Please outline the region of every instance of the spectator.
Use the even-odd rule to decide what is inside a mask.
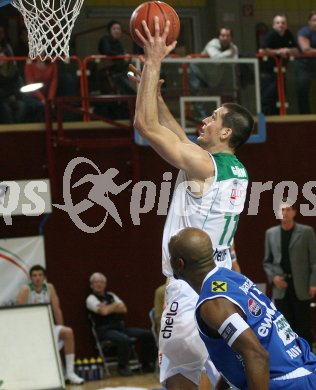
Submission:
[[[21,84],[21,80],[17,66],[14,61],[0,60],[0,123],[10,124],[23,122],[26,114],[26,105],[23,99],[23,96],[20,91]],[[12,50],[9,45],[0,46],[0,57],[10,57],[13,55]],[[0,27],[0,36],[1,32],[2,27]]]
[[[185,281],[200,295],[195,311],[196,322],[199,330],[199,334],[205,345],[211,358],[222,377],[215,389],[237,388],[243,390],[273,390],[288,389],[297,390],[306,389],[315,390],[316,378],[316,356],[310,350],[308,343],[293,331],[281,312],[277,310],[273,303],[256,286],[253,282],[243,275],[222,267],[217,267],[212,256],[212,244],[210,236],[204,231],[192,227],[182,229],[174,234],[169,241],[169,246],[172,269],[177,278]]]
[[[21,287],[16,300],[17,305],[32,304],[50,303],[52,307],[55,323],[54,332],[56,344],[60,350],[64,346],[66,369],[66,379],[72,384],[81,384],[85,381],[81,377],[77,376],[74,371],[74,362],[75,356],[74,337],[72,329],[64,326],[63,315],[61,310],[57,293],[53,284],[46,282],[46,271],[41,265],[35,265],[29,271],[31,282],[27,285]]]
[[[155,370],[156,350],[155,341],[152,333],[148,330],[137,328],[130,328],[125,326],[124,320],[124,316],[127,312],[127,308],[124,302],[115,294],[106,290],[107,284],[107,279],[103,274],[96,272],[90,276],[90,286],[93,292],[86,298],[86,307],[91,313],[100,340],[111,340],[117,347],[119,370],[119,374],[123,376],[129,376],[133,374],[128,365],[130,350],[130,337],[134,337],[142,342],[142,364],[143,372],[152,372]]]
[[[311,80],[316,78],[316,10],[315,10],[310,13],[308,20],[308,25],[301,28],[298,32],[297,36],[299,52],[305,55],[313,55],[315,58],[297,58],[295,63],[296,67],[297,90],[298,100],[298,105],[300,114],[311,114],[310,99]]]
[[[288,29],[286,16],[283,14],[276,14],[273,18],[272,29],[265,37],[260,48],[259,53],[270,55],[278,56],[282,58],[283,67],[287,67],[289,56],[297,53],[296,43],[293,34]],[[279,111],[277,104],[278,103],[277,74],[275,71],[276,63],[274,59],[270,57],[269,59],[260,61],[261,96],[262,108],[262,112],[266,115],[278,115]]]
[[[123,46],[120,40],[122,33],[122,28],[120,22],[113,20],[108,24],[108,31],[109,35],[104,36],[100,39],[99,44],[99,53],[102,54],[112,56],[122,55],[126,54],[124,50]],[[120,94],[134,95],[135,93],[134,89],[133,89],[127,76],[128,69],[129,59],[113,59],[112,64],[109,69],[110,76],[114,85],[118,90]]]
[[[238,49],[236,45],[232,42],[233,34],[231,29],[226,27],[221,27],[218,31],[217,37],[208,42],[204,48],[201,54],[207,54],[211,58],[225,59],[230,58],[234,58],[234,59],[238,58]]]
[[[199,90],[201,88],[208,88],[213,90],[212,94],[217,95],[224,95],[227,89],[235,85],[234,72],[234,68],[229,64],[215,63],[217,64],[195,64],[191,63],[190,68],[189,79],[191,87],[195,90]],[[217,37],[208,42],[200,54],[207,55],[212,59],[238,59],[238,48],[232,41],[233,34],[231,29],[226,27],[221,27],[218,31]],[[209,109],[205,109],[203,104],[199,103],[194,105],[200,120],[205,118]]]
[[[264,269],[270,283],[272,283],[272,297],[278,310],[282,312],[288,321],[294,331],[304,338],[312,345],[312,325],[310,305],[311,299],[316,296],[316,240],[314,231],[312,227],[296,223],[294,219],[296,215],[296,207],[291,201],[284,199],[280,207],[281,225],[270,228],[266,231],[265,240]]]

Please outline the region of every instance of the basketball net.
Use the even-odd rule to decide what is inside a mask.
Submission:
[[[59,58],[65,61],[69,56],[69,42],[76,18],[77,18],[84,0],[13,0],[12,5],[19,10],[23,17],[28,32],[29,50],[29,57],[32,59],[39,58],[43,61],[47,59],[54,61]]]

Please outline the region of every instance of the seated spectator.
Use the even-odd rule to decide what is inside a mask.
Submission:
[[[283,14],[276,14],[273,19],[272,29],[265,37],[261,45],[259,52],[265,54],[279,56],[283,58],[283,66],[286,67],[288,63],[289,56],[297,53],[296,43],[293,35],[287,27],[287,17]],[[266,115],[278,115],[279,111],[277,104],[278,100],[277,78],[277,74],[274,70],[276,66],[276,61],[271,57],[266,60],[260,60],[260,71],[262,112]]]
[[[308,20],[308,25],[303,27],[298,31],[297,36],[298,46],[300,54],[313,55],[315,58],[297,58],[295,62],[296,68],[297,89],[298,101],[298,105],[300,114],[311,114],[310,99],[310,92],[312,79],[316,79],[316,10],[315,10],[310,13]]]
[[[106,290],[107,284],[107,279],[102,273],[96,272],[91,275],[90,279],[90,286],[93,292],[86,298],[86,306],[92,316],[100,340],[110,340],[117,346],[118,360],[118,365],[119,374],[123,376],[129,376],[133,374],[128,365],[130,350],[130,342],[129,337],[134,337],[142,342],[142,364],[143,372],[152,372],[155,370],[156,350],[155,341],[152,334],[149,330],[138,328],[134,328],[126,327],[124,321],[124,317],[127,312],[127,308],[124,302],[115,294]]]
[[[113,56],[122,55],[126,54],[124,50],[123,46],[120,40],[122,34],[122,30],[120,22],[113,20],[108,25],[108,31],[109,35],[106,35],[101,38],[99,42],[99,53],[105,55]],[[135,93],[134,89],[133,89],[127,76],[128,69],[129,59],[116,59],[112,61],[112,65],[108,68],[110,76],[114,85],[118,90],[120,94],[134,95]]]
[[[21,80],[16,63],[13,61],[0,60],[0,123],[10,124],[23,122],[26,114],[26,105],[23,99],[23,95],[20,91],[21,84]],[[13,54],[9,45],[2,46],[0,42],[0,57],[11,57]],[[0,27],[0,37],[2,28]]]
[[[55,323],[55,340],[59,350],[64,347],[66,368],[66,379],[72,384],[82,384],[85,380],[74,373],[74,367],[75,352],[74,341],[74,337],[72,329],[69,327],[64,326],[63,315],[60,307],[58,295],[52,283],[46,283],[46,271],[41,265],[35,265],[29,271],[31,282],[27,285],[22,286],[18,294],[16,301],[17,305],[30,304],[50,303],[53,311]]]
[[[191,64],[190,67],[189,79],[191,87],[194,89],[206,88],[215,90],[213,94],[224,94],[225,89],[230,88],[235,84],[234,72],[234,68],[228,64],[224,65],[220,63],[215,64],[211,64]],[[217,37],[209,41],[200,54],[207,55],[212,59],[238,59],[238,48],[232,41],[232,29],[225,27],[221,27],[218,31]],[[201,104],[196,104],[194,105],[198,112],[199,119],[204,119],[207,115],[206,111]]]

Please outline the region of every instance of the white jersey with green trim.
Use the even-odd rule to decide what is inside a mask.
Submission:
[[[48,285],[45,281],[42,288],[41,292],[37,292],[34,288],[33,284],[31,283],[28,284],[29,291],[28,300],[28,304],[50,303],[51,301],[50,293]]]
[[[215,166],[215,175],[212,179],[212,184],[204,194],[200,196],[193,195],[189,188],[195,183],[189,183],[185,172],[180,170],[176,183],[172,201],[169,210],[164,229],[163,237],[162,260],[163,273],[168,277],[172,276],[173,272],[170,263],[168,244],[170,238],[177,230],[187,227],[195,227],[204,230],[211,238],[214,250],[213,254],[216,264],[222,267],[231,268],[231,259],[229,249],[236,231],[239,218],[239,214],[243,211],[248,183],[248,175],[245,168],[235,155],[224,153],[218,153],[214,154],[210,154]]]

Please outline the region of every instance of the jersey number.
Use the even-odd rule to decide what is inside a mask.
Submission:
[[[226,214],[224,218],[226,219],[226,221],[223,232],[220,239],[219,244],[219,245],[223,245],[224,241],[228,231],[229,227],[232,226],[232,232],[230,237],[227,243],[228,246],[230,246],[236,231],[239,218],[239,216],[238,214],[234,216],[229,214]]]

